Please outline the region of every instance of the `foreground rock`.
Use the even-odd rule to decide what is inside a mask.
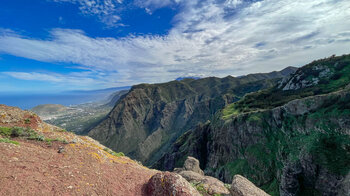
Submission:
[[[229,190],[225,187],[224,183],[214,177],[201,175],[197,173],[190,171],[182,171],[178,173],[191,183],[195,185],[198,188],[202,190],[207,195],[216,195],[214,194],[228,195],[230,194]]]
[[[235,175],[233,179],[230,191],[233,196],[267,196],[269,195],[262,190],[257,187],[251,182],[242,176],[240,175]]]
[[[196,189],[201,189],[203,193],[201,194],[212,195],[219,194],[224,195],[228,195],[230,194],[229,190],[225,187],[224,183],[217,179],[213,177],[209,176],[205,176],[203,171],[200,169],[199,162],[198,160],[192,157],[187,157],[187,158],[184,164],[183,168],[175,168],[174,171],[175,172],[179,174],[183,177],[188,181],[193,184],[198,188]]]
[[[149,196],[200,196],[199,192],[192,187],[192,185],[179,175],[175,173],[168,172],[164,172],[162,173],[158,173],[152,177],[147,185],[146,190],[146,194]]]
[[[200,168],[200,164],[198,160],[192,157],[188,157],[185,162],[183,167],[184,167],[185,170],[192,171],[199,174],[204,175],[204,173]]]

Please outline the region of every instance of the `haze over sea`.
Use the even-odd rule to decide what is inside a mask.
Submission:
[[[118,91],[122,90],[126,90],[131,88],[127,86],[125,87],[119,87],[104,89],[84,91],[69,91],[57,93],[14,93],[12,92],[8,93],[4,92],[0,92],[0,103],[5,105],[14,106],[18,107],[22,109],[30,109],[38,105],[45,104],[60,104],[66,106],[76,105],[85,103],[96,102],[108,102],[108,100],[112,98],[112,94]]]
[[[5,105],[14,106],[18,107],[22,109],[30,109],[38,105],[43,104],[59,104],[67,106],[80,104],[84,103],[97,101],[102,100],[96,96],[97,97],[88,96],[85,94],[1,94],[0,97],[0,103]]]

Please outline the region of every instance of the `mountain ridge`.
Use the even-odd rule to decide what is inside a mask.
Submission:
[[[253,74],[239,78],[228,76],[224,78],[209,77],[195,80],[189,79],[157,84],[141,84],[133,86],[128,93],[119,100],[109,115],[98,125],[89,131],[89,135],[94,138],[113,149],[117,149],[124,152],[132,157],[142,161],[148,165],[156,161],[162,152],[166,151],[175,140],[183,133],[196,125],[201,121],[205,121],[220,108],[229,103],[236,101],[246,93],[273,86],[277,81],[276,77],[280,77],[285,76],[280,72],[273,72],[265,74]],[[295,70],[288,68],[284,74],[288,74]]]

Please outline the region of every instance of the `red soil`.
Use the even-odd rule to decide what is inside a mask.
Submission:
[[[117,157],[110,154],[104,150],[105,147],[88,137],[77,136],[71,133],[58,131],[59,128],[42,123],[40,119],[35,123],[28,125],[31,127],[37,126],[42,128],[38,132],[47,138],[65,140],[70,144],[64,144],[63,142],[55,141],[50,146],[47,142],[41,141],[34,141],[18,138],[10,138],[19,142],[19,145],[4,143],[0,143],[0,195],[4,195],[8,196],[15,195],[104,195],[137,196],[144,195],[144,188],[149,179],[158,171],[149,169],[141,165],[127,157]],[[13,126],[15,123],[6,124],[2,122],[1,126]],[[64,148],[63,153],[57,153],[60,147]],[[22,125],[25,126],[29,123],[23,125],[18,123],[14,126]],[[0,116],[2,111],[0,107]]]

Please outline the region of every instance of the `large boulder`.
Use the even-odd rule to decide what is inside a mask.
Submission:
[[[240,175],[235,175],[233,178],[233,179],[230,191],[232,196],[270,196],[262,190],[257,187],[251,182],[247,179]]]
[[[175,167],[174,172],[179,174],[183,177],[189,182],[201,188],[206,194],[213,195],[215,194],[228,195],[230,194],[229,190],[225,187],[224,183],[217,179],[213,177],[207,176],[205,176],[203,171],[200,169],[199,165],[200,165],[198,160],[192,157],[187,157],[187,158],[184,164],[183,168],[176,168]]]
[[[197,186],[200,186],[207,194],[212,195],[218,194],[223,195],[228,195],[230,194],[229,190],[225,187],[224,183],[214,177],[201,175],[192,171],[182,171],[178,173],[188,181],[193,184]]]
[[[161,172],[163,173],[158,173],[153,176],[149,181],[146,187],[146,194],[149,196],[200,196],[199,192],[188,182],[181,176],[179,174],[168,172]]]
[[[199,165],[200,165],[199,161],[193,157],[188,156],[185,162],[184,163],[183,169],[187,170],[188,171],[192,171],[202,175],[204,175],[204,172],[201,170]]]
[[[199,174],[192,171],[189,171],[184,170],[180,171],[173,171],[179,174],[183,177],[188,181],[190,182],[192,181],[196,181],[198,182],[204,179],[206,177],[203,175]]]

